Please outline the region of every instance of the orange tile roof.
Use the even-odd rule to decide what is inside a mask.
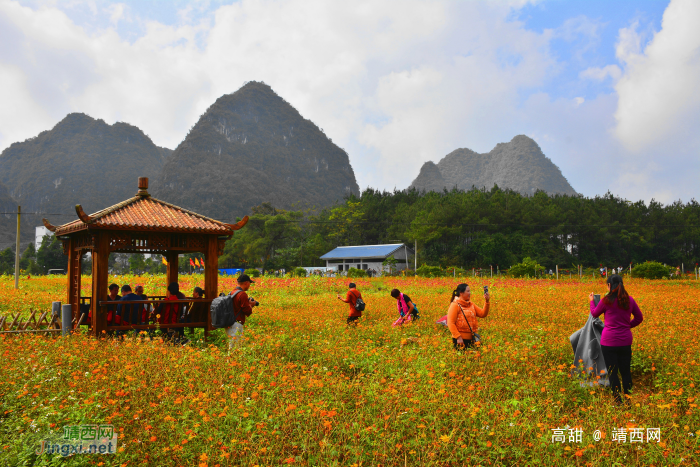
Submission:
[[[54,234],[58,236],[86,229],[99,229],[141,231],[156,231],[233,235],[233,229],[227,224],[150,197],[138,195],[118,204],[90,215],[87,223],[80,219],[57,227]]]

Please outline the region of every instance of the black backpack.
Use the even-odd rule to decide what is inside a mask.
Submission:
[[[213,300],[210,308],[211,312],[212,326],[216,328],[227,328],[231,326],[236,322],[236,318],[233,303],[233,299],[238,293],[242,291],[241,289],[237,289],[232,294],[226,295],[221,295]]]
[[[358,297],[354,306],[357,311],[361,312],[365,310],[366,303],[365,305],[365,303],[361,297]]]

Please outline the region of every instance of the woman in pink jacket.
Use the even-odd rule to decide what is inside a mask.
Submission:
[[[615,274],[606,279],[609,292],[596,306],[594,300],[594,295],[591,291],[589,298],[591,315],[596,318],[605,313],[604,324],[601,339],[601,349],[608,371],[608,375],[612,391],[616,401],[621,404],[619,371],[622,378],[622,386],[625,396],[629,395],[632,386],[631,365],[632,352],[631,347],[633,340],[631,329],[639,325],[643,320],[643,316],[638,306],[632,297],[625,290],[621,276]]]

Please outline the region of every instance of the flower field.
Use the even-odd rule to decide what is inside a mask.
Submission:
[[[608,390],[581,386],[569,376],[573,355],[568,337],[588,319],[588,292],[604,293],[604,280],[540,280],[376,278],[355,280],[368,306],[357,328],[345,328],[348,306],[335,298],[347,290],[348,279],[312,278],[259,278],[248,293],[262,303],[246,323],[245,344],[229,354],[223,331],[217,330],[206,344],[199,336],[186,346],[174,346],[157,339],[96,340],[79,334],[66,338],[0,334],[0,466],[48,465],[187,466],[270,465],[487,465],[694,465],[700,453],[700,425],[696,384],[700,384],[697,323],[700,288],[699,282],[628,280],[625,286],[639,304],[646,319],[634,332],[633,359],[634,394],[628,407],[614,406]],[[446,312],[451,291],[459,281],[470,283],[475,303],[483,305],[481,286],[489,285],[493,303],[489,317],[480,321],[483,344],[476,351],[454,352],[448,330],[433,323]],[[116,455],[91,454],[67,456],[34,453],[41,440],[63,431],[63,425],[112,424],[120,437]],[[0,276],[0,314],[33,309],[49,310],[51,300],[65,300],[65,277],[26,277],[16,292],[13,278]],[[400,328],[391,328],[398,312],[389,292],[394,286],[409,294],[419,306],[423,319]],[[164,294],[166,278],[121,276],[109,282],[144,284],[147,294]],[[204,282],[203,276],[182,276],[180,289],[187,293]],[[221,278],[220,290],[234,289],[233,279]],[[84,276],[82,287],[87,291],[91,279]]]

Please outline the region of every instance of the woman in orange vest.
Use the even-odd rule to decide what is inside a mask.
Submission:
[[[474,334],[478,331],[477,317],[484,318],[488,316],[490,295],[487,291],[484,297],[486,302],[483,309],[479,307],[471,301],[471,292],[468,284],[462,283],[453,291],[447,315],[447,325],[452,335],[453,344],[455,349],[460,350],[471,347],[476,343]]]

